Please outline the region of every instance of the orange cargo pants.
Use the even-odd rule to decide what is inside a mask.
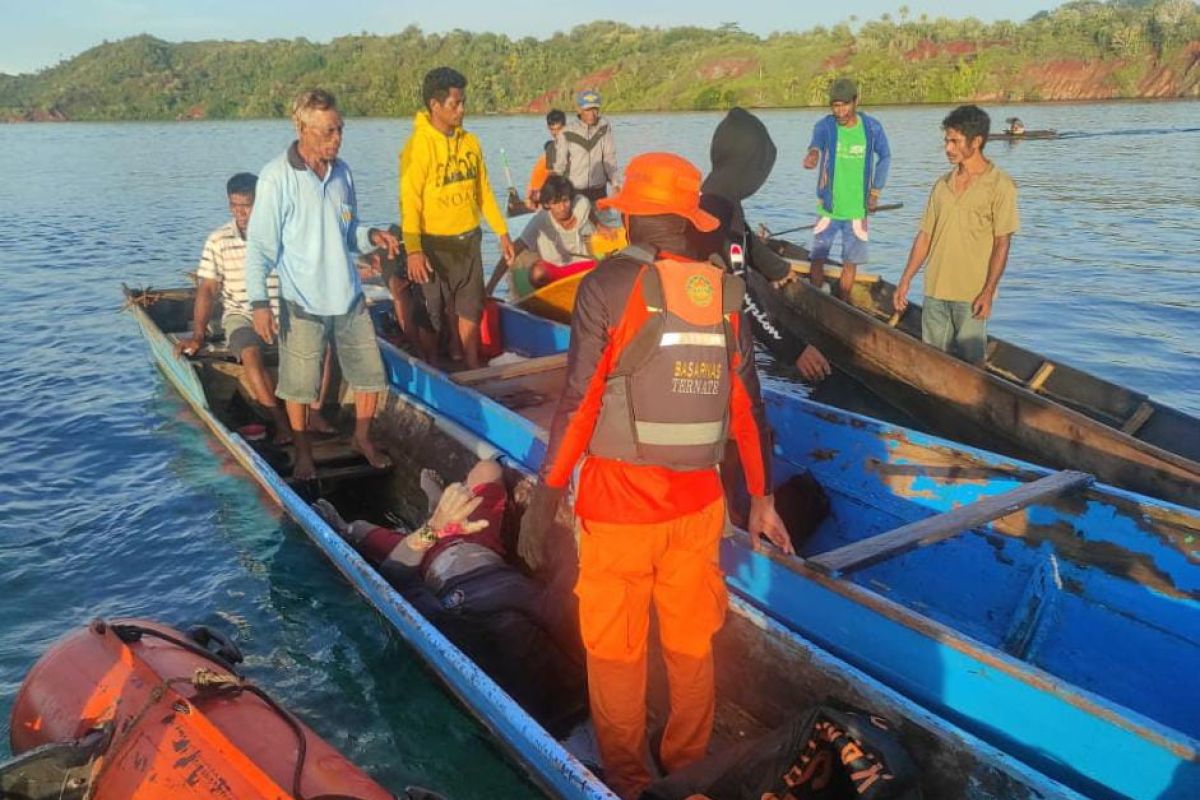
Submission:
[[[660,750],[660,762],[670,773],[704,757],[712,729],[715,701],[711,638],[723,623],[728,599],[718,563],[718,549],[725,522],[725,506],[723,497],[698,512],[657,524],[621,524],[580,520],[580,572],[576,590],[579,599],[581,631],[587,653],[590,706],[607,782],[622,799],[636,798],[651,781],[646,732],[647,646],[651,600],[655,606],[669,686],[670,711]]]

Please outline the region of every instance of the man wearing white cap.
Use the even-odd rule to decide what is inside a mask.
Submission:
[[[617,187],[619,172],[613,135],[609,122],[600,116],[601,96],[596,89],[583,89],[576,94],[577,118],[568,124],[556,138],[554,162],[550,170],[567,178],[579,193],[593,202],[608,195],[608,184]]]

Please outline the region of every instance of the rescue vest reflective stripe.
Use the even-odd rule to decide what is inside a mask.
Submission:
[[[744,290],[741,280],[726,274],[722,267],[709,263],[666,259],[654,260],[654,255],[632,246],[620,254],[643,262],[639,277],[646,310],[652,315],[624,349],[606,383],[599,418],[589,446],[589,454],[633,463],[658,465],[683,470],[706,468],[721,462],[728,426],[731,352],[736,345],[729,319],[740,307]]]

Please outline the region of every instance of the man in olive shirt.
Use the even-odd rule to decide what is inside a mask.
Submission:
[[[974,105],[959,106],[943,120],[945,152],[954,168],[934,184],[906,266],[893,298],[896,312],[904,312],[912,280],[928,258],[921,336],[925,342],[974,364],[982,364],[986,355],[986,321],[990,315],[998,285],[1006,265],[1012,235],[1018,231],[1017,190],[1011,177],[982,155],[991,123],[986,112]]]

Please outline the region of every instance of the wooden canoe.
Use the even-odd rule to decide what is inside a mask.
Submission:
[[[1104,482],[1194,508],[1200,508],[1200,420],[1136,392],[998,338],[990,338],[984,370],[921,342],[921,308],[914,302],[899,319],[895,317],[892,300],[895,285],[883,280],[855,283],[849,303],[840,302],[799,280],[783,289],[792,312],[777,321],[816,345],[839,367],[937,434],[1049,466],[1085,470]],[[787,258],[806,263],[806,249],[781,240],[771,240],[771,246]]]
[[[990,339],[985,371],[920,342],[920,306],[912,302],[902,318],[895,318],[891,300],[895,286],[875,275],[858,275],[849,305],[813,289],[805,282],[793,282],[784,289],[793,311],[777,321],[820,348],[835,366],[925,429],[952,439],[1047,466],[1085,470],[1108,484],[1200,509],[1200,420],[1134,391],[994,337]],[[518,298],[519,306],[548,319],[568,323],[581,276],[574,276]],[[795,262],[796,271],[807,272],[807,250],[784,240],[770,240],[771,247]],[[838,267],[829,266],[826,281],[836,282]]]
[[[1043,140],[1059,138],[1059,133],[1053,129],[1038,129],[1034,130],[1026,130],[1021,133],[1014,133],[1008,130],[988,135],[988,141],[1007,141],[1012,142],[1026,140]]]
[[[191,289],[149,293],[127,292],[130,306],[160,370],[229,453],[298,524],[356,590],[373,605],[550,796],[564,798],[614,798],[603,783],[521,709],[494,682],[404,600],[321,520],[263,455],[235,432],[247,416],[242,381],[217,349],[196,359],[179,358],[172,350],[173,337],[183,334],[191,317]],[[788,721],[802,709],[825,700],[848,702],[889,717],[921,768],[924,796],[935,800],[957,798],[1078,798],[1082,796],[930,712],[766,615],[744,599],[734,597],[729,618],[716,643],[718,670],[718,724],[714,743],[719,748]],[[545,446],[531,422],[466,385],[471,384],[499,391],[480,370],[451,377],[433,370],[394,347],[381,343],[393,389],[377,411],[373,429],[398,465],[389,475],[329,476],[321,480],[324,493],[335,491],[346,516],[368,516],[389,508],[412,520],[421,501],[416,478],[421,467],[432,467],[451,479],[460,478],[479,457],[504,456],[506,475],[518,512],[530,495],[532,478],[528,466]],[[490,367],[494,376],[553,375],[542,358],[561,360],[566,331],[506,306],[502,318],[505,344],[530,358],[525,369]],[[510,401],[538,410],[535,390],[510,395]],[[663,691],[652,691],[652,714],[660,720],[666,700]],[[353,415],[343,407],[338,422],[347,431]],[[759,569],[770,569],[770,561],[750,555]],[[459,420],[436,407],[453,406]]]
[[[779,622],[834,651],[838,656],[1049,775],[1094,797],[1177,798],[1200,796],[1200,683],[1180,664],[1200,664],[1200,513],[1090,482],[1090,475],[1051,471],[834,409],[787,393],[767,389],[764,396],[776,440],[776,479],[809,469],[831,494],[833,512],[798,558],[766,558],[752,552],[743,537],[728,541],[722,559],[731,589]],[[533,470],[544,456],[546,431],[562,388],[562,354],[546,355],[520,367],[486,368],[469,376],[431,378],[421,364],[389,352],[392,383],[504,450],[515,461]]]

